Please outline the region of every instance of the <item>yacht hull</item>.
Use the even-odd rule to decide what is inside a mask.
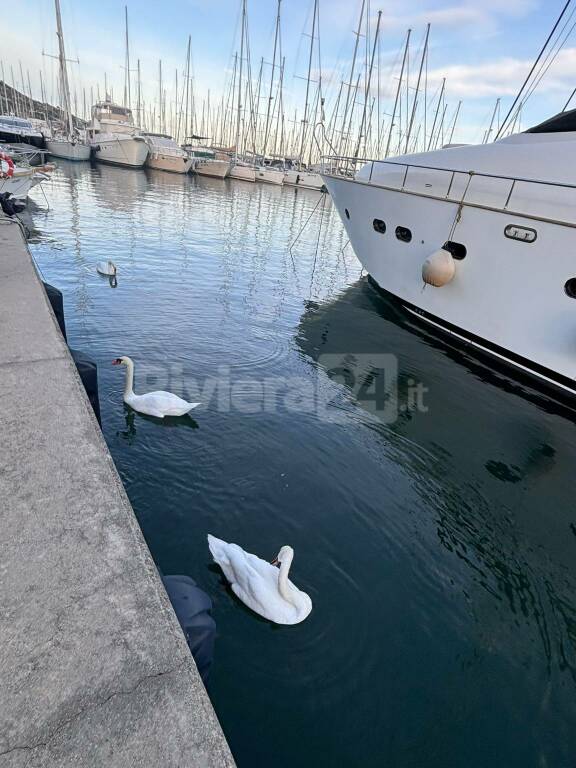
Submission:
[[[79,142],[73,143],[67,140],[47,139],[46,144],[47,153],[55,157],[75,161],[86,161],[90,159],[91,151],[90,145]]]
[[[271,168],[256,168],[256,180],[259,182],[277,185],[280,186],[284,184],[284,171]]]
[[[232,165],[230,169],[229,176],[233,178],[251,182],[255,182],[256,178],[256,169],[251,166],[238,165]]]
[[[296,186],[308,189],[314,189],[321,191],[325,189],[324,182],[320,174],[304,171],[291,170],[286,172],[284,176],[284,184],[291,186]]]
[[[188,173],[192,164],[192,159],[188,157],[182,156],[151,152],[146,159],[146,167],[158,170],[161,170],[173,173],[184,174]]]
[[[32,167],[27,169],[17,169],[12,177],[6,178],[0,178],[0,194],[5,193],[9,193],[19,200],[25,200],[31,189],[42,181],[48,177],[43,174],[39,173]]]
[[[130,136],[126,137],[120,134],[112,139],[101,139],[96,136],[94,140],[94,156],[97,161],[120,166],[131,167],[142,167],[144,164],[148,155],[148,147],[143,138]]]
[[[458,220],[458,203],[409,192],[376,186],[348,178],[325,174],[324,180],[345,227],[352,246],[362,264],[377,285],[402,303],[406,310],[435,328],[467,342],[470,346],[485,352],[546,382],[573,391],[576,387],[576,302],[565,289],[567,281],[576,275],[576,267],[573,262],[574,228],[557,222],[476,205],[465,205]],[[457,261],[455,279],[441,287],[423,286],[422,264],[448,240],[466,246],[465,258]],[[514,239],[506,234],[510,226],[537,233],[533,242]]]
[[[197,162],[194,168],[195,172],[199,175],[220,178],[225,178],[229,175],[230,167],[230,163],[222,160],[207,160],[203,161],[197,161]]]

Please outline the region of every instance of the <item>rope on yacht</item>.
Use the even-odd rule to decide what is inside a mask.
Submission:
[[[464,200],[468,191],[471,182],[474,175],[474,171],[468,171],[469,177],[460,201],[458,205],[458,208],[456,213],[448,235],[447,242],[452,240],[457,226],[461,219],[464,205]]]

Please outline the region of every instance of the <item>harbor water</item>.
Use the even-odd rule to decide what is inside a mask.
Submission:
[[[576,751],[576,440],[574,413],[418,326],[375,291],[363,274],[329,198],[311,191],[61,161],[46,190],[49,207],[38,189],[31,205],[31,250],[45,279],[63,291],[69,344],[97,361],[103,431],[155,561],[165,574],[189,574],[212,597],[218,634],[209,694],[240,768],[312,766],[331,768],[487,768],[556,768],[573,764]],[[208,553],[208,532],[269,560],[287,543],[296,551],[290,578],[313,598],[313,612],[304,623],[291,627],[275,626],[251,613],[231,593]],[[110,363],[122,354],[134,358],[137,392],[164,388],[201,403],[190,418],[158,420],[132,413],[122,404],[123,372]],[[96,262],[111,259],[118,267],[117,286],[95,272]]]

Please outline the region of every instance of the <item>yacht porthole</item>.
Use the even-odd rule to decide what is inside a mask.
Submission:
[[[576,299],[576,276],[567,280],[564,286],[564,290],[567,296],[573,299]]]
[[[443,249],[449,252],[455,260],[462,260],[466,257],[467,253],[467,249],[463,244],[452,241],[448,241],[443,244]]]
[[[346,207],[345,209],[345,214],[347,219],[349,220],[350,218],[350,214],[348,209]]]
[[[410,229],[400,226],[396,226],[395,232],[396,238],[402,241],[407,243],[411,241],[412,237],[412,233]]]
[[[375,231],[383,235],[386,231],[386,225],[384,221],[380,219],[374,219],[373,222],[373,227]]]

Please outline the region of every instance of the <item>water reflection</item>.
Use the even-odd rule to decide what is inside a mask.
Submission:
[[[146,173],[143,169],[128,169],[116,166],[97,163],[90,166],[90,172],[89,177],[95,200],[101,206],[117,211],[128,211],[142,201],[149,187],[149,183]]]
[[[573,518],[571,471],[574,460],[574,429],[561,406],[513,382],[504,389],[499,386],[505,374],[492,372],[453,349],[448,351],[424,332],[420,335],[404,315],[363,280],[349,287],[334,302],[308,304],[299,326],[297,340],[302,352],[319,366],[327,356],[341,356],[357,377],[365,376],[366,368],[384,351],[397,357],[399,364],[398,378],[385,384],[394,389],[399,405],[397,421],[386,425],[371,418],[367,426],[394,448],[389,453],[410,475],[436,525],[438,542],[465,563],[471,583],[475,585],[476,611],[481,593],[480,604],[505,602],[513,622],[518,614],[524,619],[521,638],[507,632],[498,651],[509,658],[525,646],[528,621],[550,666],[568,671],[576,681],[576,587],[573,540],[567,538]],[[407,408],[407,393],[417,380],[426,386],[425,409]],[[508,388],[527,394],[526,398],[506,394]]]

